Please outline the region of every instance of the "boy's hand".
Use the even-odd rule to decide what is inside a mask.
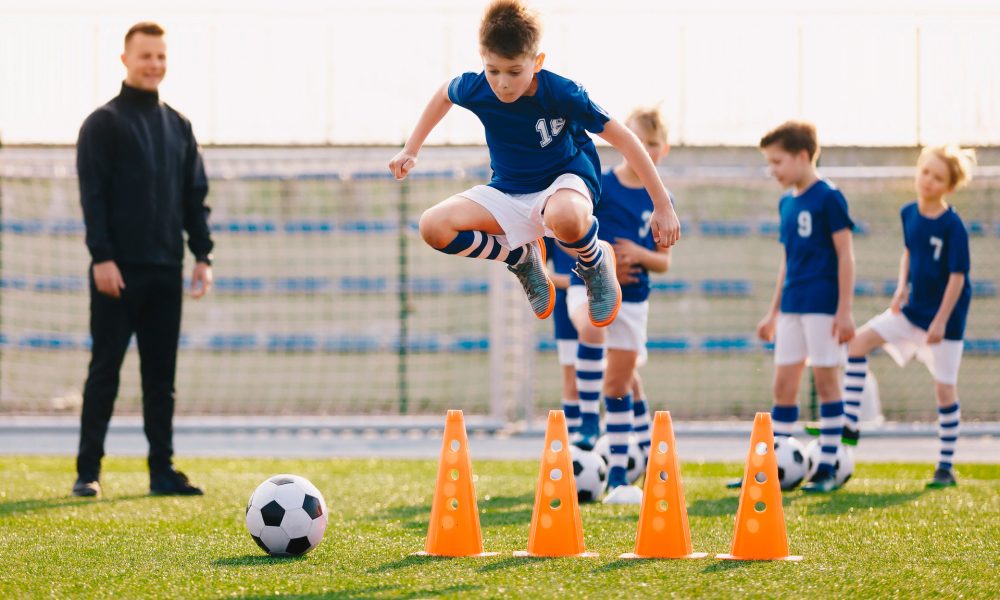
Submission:
[[[681,233],[679,221],[674,210],[671,208],[666,211],[654,209],[650,222],[652,232],[654,239],[659,246],[664,248],[668,248],[674,245],[680,238]]]
[[[631,265],[640,263],[640,258],[644,248],[632,241],[626,238],[616,238],[614,248],[616,259],[619,264]]]
[[[635,265],[622,262],[616,262],[616,277],[620,285],[627,285],[639,282],[638,276],[642,271],[641,267]]]
[[[854,337],[855,329],[855,325],[852,314],[847,311],[842,312],[838,311],[834,317],[832,328],[832,334],[838,341],[841,344],[848,342]]]
[[[891,302],[890,307],[891,312],[895,314],[900,314],[902,309],[904,299],[902,294],[899,294],[898,292],[893,295]]]
[[[93,264],[93,275],[95,286],[99,292],[105,295],[116,299],[121,297],[121,291],[126,287],[120,271],[113,259]]]
[[[776,321],[777,317],[774,313],[769,313],[757,324],[757,336],[762,340],[766,342],[774,342]]]
[[[400,180],[404,179],[415,165],[417,161],[417,157],[415,154],[408,152],[404,149],[397,154],[389,163],[389,169],[396,180]]]
[[[927,338],[927,345],[940,343],[943,339],[945,331],[945,324],[935,319],[931,323],[928,329]]]

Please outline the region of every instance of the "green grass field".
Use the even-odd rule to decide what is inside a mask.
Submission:
[[[526,546],[537,468],[535,461],[476,461],[477,489],[485,546],[501,556],[481,559],[441,559],[410,556],[423,547],[437,463],[432,461],[340,460],[281,461],[204,459],[183,461],[182,468],[208,491],[202,498],[148,498],[144,460],[108,459],[104,467],[105,498],[93,502],[67,496],[74,470],[70,458],[2,457],[0,461],[0,597],[176,598],[263,597],[417,598],[438,597],[806,597],[998,597],[1000,593],[1000,465],[961,466],[958,489],[925,491],[930,464],[861,464],[846,489],[826,497],[808,497],[797,491],[785,495],[784,508],[792,553],[806,556],[802,563],[727,562],[710,559],[690,561],[622,561],[617,555],[632,549],[639,507],[583,506],[583,520],[588,549],[601,553],[598,559],[514,559],[510,553]],[[299,560],[264,557],[243,528],[243,511],[247,497],[261,480],[280,471],[306,475],[325,493],[331,520],[323,544]],[[683,464],[694,550],[715,553],[728,551],[738,497],[722,484],[742,471],[737,464]]]

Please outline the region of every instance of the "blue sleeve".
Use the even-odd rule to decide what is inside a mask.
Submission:
[[[779,222],[778,226],[779,232],[779,242],[784,245],[787,241],[783,219],[783,205],[787,198],[783,196],[779,201],[778,209],[779,217]]]
[[[853,229],[854,223],[849,216],[846,199],[839,190],[834,190],[828,197],[825,206],[825,210],[830,232],[832,234],[846,228]]]
[[[448,96],[452,103],[459,106],[463,106],[468,97],[469,88],[476,78],[478,74],[471,72],[466,72],[452,79],[448,86]]]
[[[560,108],[569,119],[591,133],[599,133],[603,132],[605,125],[610,119],[608,113],[601,107],[591,100],[587,91],[583,86],[567,79],[565,85],[561,86],[558,92]]]
[[[970,269],[970,256],[968,234],[964,225],[960,219],[956,218],[951,228],[948,253],[948,265],[949,273],[967,273]]]

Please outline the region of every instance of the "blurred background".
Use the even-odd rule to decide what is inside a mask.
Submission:
[[[168,71],[160,97],[191,118],[207,159],[215,250],[216,291],[206,300],[186,303],[178,377],[178,412],[185,415],[358,417],[365,423],[409,422],[460,407],[483,429],[535,422],[561,399],[551,323],[534,320],[515,280],[499,265],[444,257],[421,242],[415,224],[425,207],[490,177],[481,124],[469,113],[456,107],[433,134],[411,179],[401,184],[390,179],[385,165],[405,138],[432,92],[461,71],[480,71],[476,35],[484,3],[464,0],[340,2],[188,1],[165,2],[5,0],[0,12],[0,415],[76,415],[89,357],[87,267],[72,145],[84,117],[116,94],[124,73],[118,58],[124,33],[137,20],[157,20],[167,29]],[[998,421],[1000,313],[1000,9],[987,2],[686,2],[554,0],[531,3],[544,15],[546,67],[584,83],[594,100],[622,119],[636,105],[660,104],[668,120],[673,151],[660,167],[685,228],[670,273],[654,279],[650,324],[650,363],[642,370],[652,406],[686,420],[741,420],[770,405],[771,353],[752,333],[767,306],[782,253],[776,236],[778,185],[769,179],[755,145],[764,131],[791,117],[814,120],[824,146],[820,170],[845,192],[857,225],[857,325],[888,306],[902,246],[898,209],[914,197],[912,178],[919,145],[949,141],[978,147],[981,162],[970,187],[951,198],[972,233],[973,300],[960,381],[963,416],[970,421]],[[882,354],[872,364],[881,392],[881,412],[890,420],[931,420],[935,415],[931,378],[920,365],[901,370]],[[139,414],[138,356],[132,350],[126,362],[117,414]],[[605,168],[621,159],[602,145]]]

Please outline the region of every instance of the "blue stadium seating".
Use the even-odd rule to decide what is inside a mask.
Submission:
[[[752,292],[752,285],[750,281],[739,279],[706,279],[701,282],[701,290],[704,295],[709,296],[722,296],[731,297],[735,296],[739,297],[750,296]]]

